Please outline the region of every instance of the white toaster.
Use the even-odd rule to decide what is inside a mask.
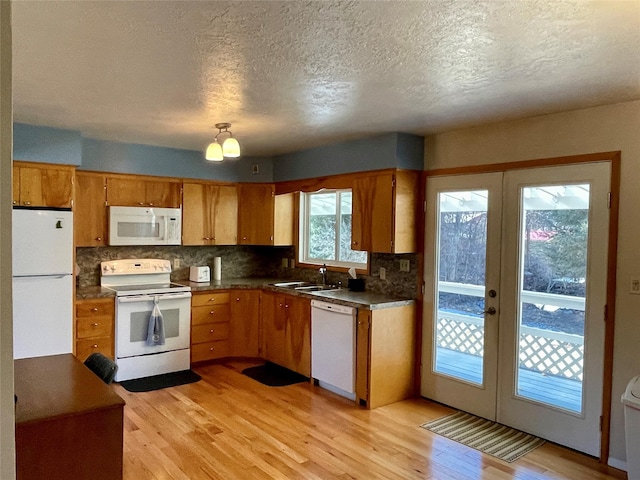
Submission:
[[[210,270],[209,266],[190,266],[190,273],[189,277],[190,281],[197,282],[210,282]]]

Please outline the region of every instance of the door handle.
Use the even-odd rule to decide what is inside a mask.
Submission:
[[[483,312],[485,314],[491,315],[495,315],[496,313],[496,309],[494,307],[490,307]]]

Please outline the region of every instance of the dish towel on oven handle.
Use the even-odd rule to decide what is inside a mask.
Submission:
[[[158,296],[155,296],[153,309],[149,318],[147,338],[146,343],[148,346],[163,345],[165,344],[165,338],[164,319],[158,304],[159,300]]]

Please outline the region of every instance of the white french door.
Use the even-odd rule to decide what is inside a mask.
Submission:
[[[427,182],[424,317],[421,395],[597,456],[600,444],[599,421],[602,407],[603,351],[608,229],[608,196],[610,164],[603,162],[511,171],[500,173],[429,178]]]

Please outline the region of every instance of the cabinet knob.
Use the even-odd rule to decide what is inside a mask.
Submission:
[[[247,237],[244,237],[241,239],[246,240],[247,240]]]
[[[138,205],[143,206],[145,205],[144,202],[138,202]]]
[[[22,203],[25,205],[31,205],[31,202],[30,201],[26,201]]]
[[[14,200],[13,203],[13,205],[16,205],[18,202]]]
[[[102,237],[96,237],[96,241],[102,241]]]
[[[210,333],[214,333],[214,329],[210,329]]]
[[[237,296],[236,301],[240,301],[240,298],[238,297]]]
[[[93,323],[92,326],[95,327],[99,326],[99,323],[95,322],[97,323]]]
[[[352,243],[353,245],[357,245],[359,243],[357,241],[353,241]]]
[[[210,351],[213,352],[214,350],[214,348],[212,347],[210,347]]]
[[[210,310],[210,315],[213,315],[214,313],[213,309],[211,312]]]
[[[93,307],[91,310],[91,311],[96,312],[98,311],[98,307]]]
[[[91,348],[98,348],[98,344],[93,344]]]
[[[207,241],[211,239],[208,237],[203,237],[203,240]]]
[[[285,308],[289,308],[289,305],[287,304],[285,304]]]
[[[151,202],[147,205],[152,206],[154,206],[154,204],[155,203]]]

